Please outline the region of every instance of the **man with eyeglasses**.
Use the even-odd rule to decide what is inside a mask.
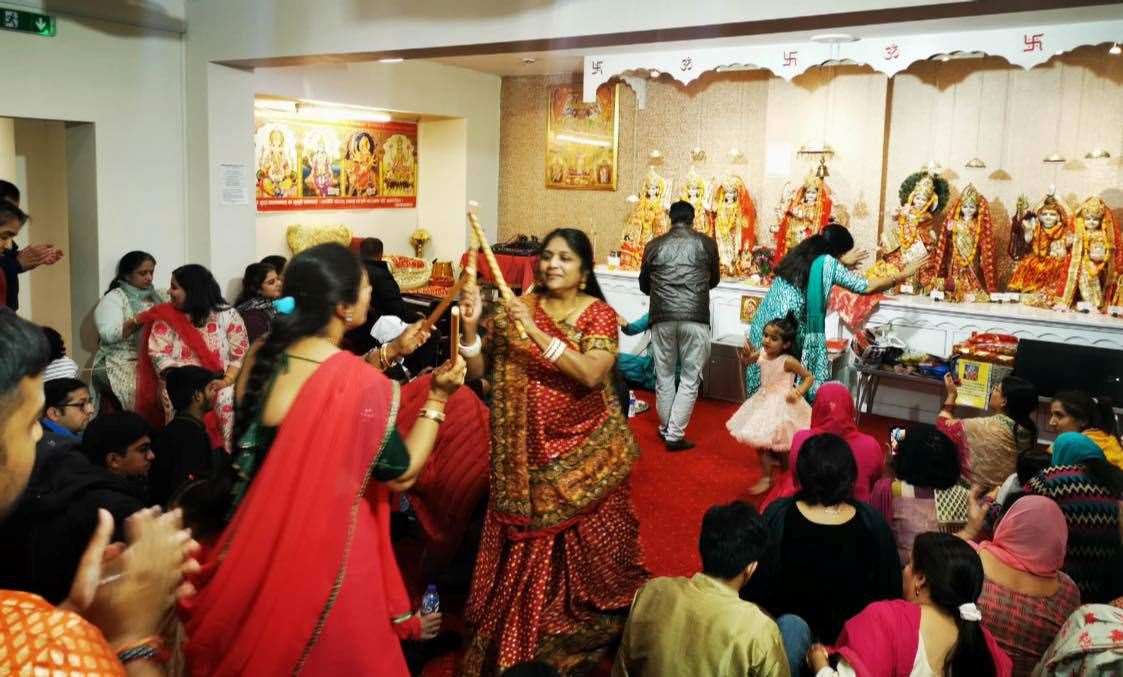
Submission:
[[[92,397],[87,385],[76,379],[62,378],[44,382],[45,405],[43,415],[40,422],[43,428],[43,436],[37,444],[35,468],[39,468],[51,458],[68,450],[80,443],[82,434],[93,417],[94,409]]]

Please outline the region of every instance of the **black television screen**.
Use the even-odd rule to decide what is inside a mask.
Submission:
[[[1082,390],[1093,396],[1109,396],[1116,403],[1123,403],[1123,350],[1026,339],[1022,339],[1018,345],[1014,367],[1014,375],[1026,379],[1036,386],[1041,397],[1049,397],[1062,390]]]

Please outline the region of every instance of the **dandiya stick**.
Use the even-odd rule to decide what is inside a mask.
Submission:
[[[429,315],[426,320],[426,327],[431,330],[444,312],[448,309],[452,302],[458,295],[469,279],[466,273],[462,273],[460,277],[449,291]]]
[[[460,317],[460,311],[459,307],[453,307],[451,311],[450,333],[449,338],[450,359],[454,360],[459,351]]]
[[[477,239],[490,269],[496,285],[504,301],[508,303],[516,302],[514,295],[504,278],[489,244],[474,212],[470,209],[468,213],[468,218]],[[521,339],[527,339],[527,334],[521,322],[516,321],[515,325]]]

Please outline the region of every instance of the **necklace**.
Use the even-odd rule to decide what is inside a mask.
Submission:
[[[560,314],[548,307],[544,299],[540,301],[540,305],[547,316],[556,322],[563,322],[570,318],[580,305],[580,300],[575,297],[574,301]]]
[[[827,514],[836,515],[840,514],[842,510],[841,505],[835,505],[831,506],[823,506],[823,509]]]

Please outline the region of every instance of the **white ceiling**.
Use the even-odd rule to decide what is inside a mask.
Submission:
[[[496,54],[436,58],[432,61],[505,77],[560,74],[577,74],[583,72],[583,56],[601,54],[675,50],[808,41],[814,33],[800,32],[733,37],[691,41],[669,42],[586,49]],[[1123,2],[1118,4],[1069,9],[1025,12],[1009,14],[845,28],[839,31],[823,30],[815,33],[844,32],[860,38],[870,37],[979,30],[1022,25],[1027,26],[1123,19]],[[523,59],[535,59],[533,63],[523,63]]]

